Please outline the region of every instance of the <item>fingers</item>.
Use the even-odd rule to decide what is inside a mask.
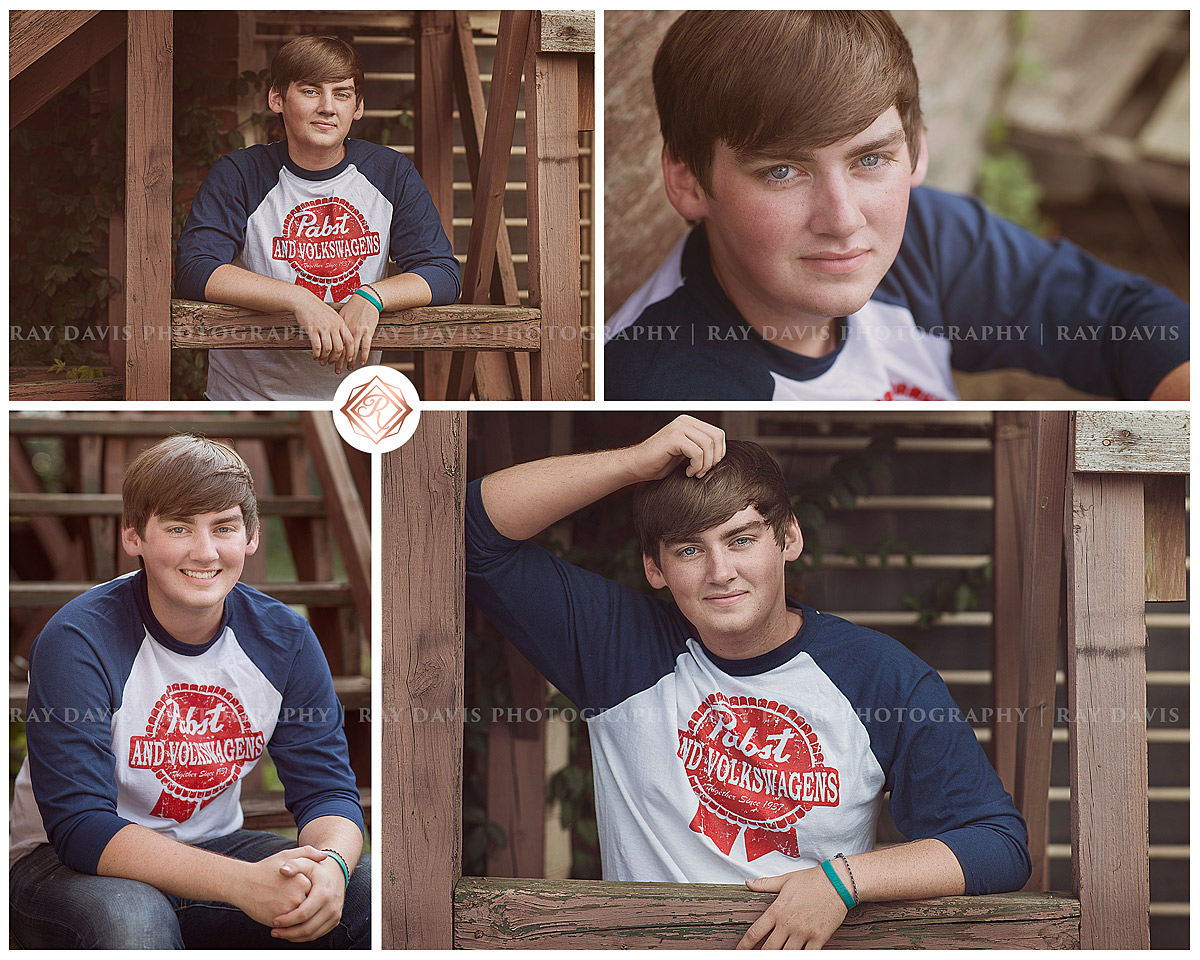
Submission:
[[[780,891],[783,887],[790,874],[758,878],[751,878],[746,880],[746,884],[749,889],[758,892],[769,892],[776,893]]]
[[[672,426],[678,427],[683,432],[680,453],[688,458],[690,462],[686,472],[688,476],[701,478],[718,462],[724,457],[726,450],[725,435],[723,430],[712,425],[685,415],[673,422]]]

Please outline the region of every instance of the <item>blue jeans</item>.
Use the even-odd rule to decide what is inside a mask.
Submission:
[[[10,870],[10,935],[25,949],[126,949],[271,948],[293,946],[286,941],[270,936],[271,928],[259,923],[229,904],[185,899],[164,894],[152,886],[132,880],[83,874],[63,865],[48,843],[19,860]],[[322,939],[297,946],[329,949],[370,948],[370,856],[363,854],[351,878],[339,924]],[[268,832],[242,830],[195,846],[248,862],[257,862],[276,853],[297,846],[297,842]]]

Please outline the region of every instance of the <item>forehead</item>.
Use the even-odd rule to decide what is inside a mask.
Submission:
[[[726,520],[705,529],[689,537],[679,540],[664,540],[664,544],[685,543],[722,540],[736,532],[750,530],[756,527],[763,527],[767,526],[767,521],[755,506],[751,505],[744,508]]]
[[[736,151],[723,142],[719,142],[714,157],[714,163],[723,155],[726,161],[735,165],[751,163],[765,159],[810,158],[843,159],[866,147],[877,144],[884,138],[897,137],[896,149],[906,149],[903,125],[898,109],[893,105],[882,113],[864,129],[832,144],[820,147],[804,144],[802,133],[798,131],[795,136],[783,135],[764,147]]]

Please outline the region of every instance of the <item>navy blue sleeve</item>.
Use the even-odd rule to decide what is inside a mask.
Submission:
[[[952,849],[962,868],[969,896],[1021,889],[1031,873],[1027,831],[1023,820],[938,674],[895,640],[829,616],[813,657],[848,697],[867,730],[873,752],[885,775],[884,791],[890,791],[889,810],[896,825],[908,840],[936,838]]]
[[[364,831],[364,817],[354,776],[348,762],[348,749],[343,730],[343,710],[334,690],[328,665],[313,631],[305,625],[282,697],[279,718],[268,747],[283,786],[285,804],[300,829],[317,817],[331,815],[346,817]]]
[[[111,638],[122,636],[128,628],[118,622],[102,623],[92,619],[74,620],[80,606],[68,604],[47,625],[32,646],[26,730],[31,785],[48,838],[62,864],[84,873],[95,875],[101,854],[114,835],[132,822],[117,814],[116,764],[111,742],[113,712],[120,707],[123,685],[134,656],[101,658],[94,645],[100,629]],[[123,612],[117,608],[133,606],[119,603],[112,611],[115,621]]]
[[[175,281],[177,297],[204,302],[207,280],[219,266],[232,263],[244,247],[248,219],[261,197],[252,198],[250,189],[240,168],[229,156],[224,156],[214,164],[198,190],[177,245]]]
[[[952,340],[952,365],[966,371],[1014,367],[1062,379],[1072,386],[1094,393],[1126,399],[1146,399],[1162,379],[1190,356],[1189,308],[1180,298],[1142,277],[1130,275],[1098,261],[1066,241],[1047,242],[988,212],[978,200],[920,187],[913,191],[903,245],[893,268],[879,288],[883,300],[900,292],[921,325]]]
[[[483,506],[479,480],[467,488],[466,537],[466,594],[506,636],[557,688],[582,710],[601,711],[651,686],[673,670],[675,658],[683,651],[688,625],[673,605],[636,592],[559,559],[532,542],[510,540],[497,532]]]

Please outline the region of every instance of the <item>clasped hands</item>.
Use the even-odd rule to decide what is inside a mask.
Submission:
[[[307,942],[321,937],[334,928],[341,918],[346,884],[341,868],[328,854],[310,845],[282,851],[252,865],[252,880],[242,891],[241,902],[234,904],[256,921],[272,928],[272,936],[294,942]]]
[[[322,365],[335,364],[335,373],[340,374],[345,367],[352,369],[357,365],[365,365],[370,351],[372,339],[381,314],[371,303],[361,296],[351,295],[339,312],[331,305],[314,296],[307,299],[295,312],[297,322],[311,340],[313,359]]]
[[[821,949],[847,916],[848,909],[818,866],[773,877],[748,879],[745,884],[752,891],[778,893],[776,899],[748,929],[736,949]]]

